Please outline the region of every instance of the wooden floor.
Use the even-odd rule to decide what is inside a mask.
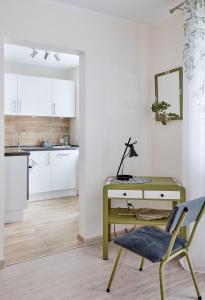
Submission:
[[[83,247],[33,260],[9,266],[4,269],[0,270],[0,299],[5,300],[107,300],[159,300],[158,264],[152,264],[147,261],[143,272],[139,272],[138,269],[140,258],[136,255],[127,251],[122,256],[110,294],[105,292],[108,279],[114,260],[117,250],[117,246],[112,243],[110,245],[110,257],[109,261],[103,261],[101,256],[102,252],[101,244]],[[196,294],[191,280],[190,273],[185,271],[177,262],[171,262],[165,268],[165,284],[166,300],[186,300],[196,299]],[[202,296],[205,296],[205,274],[197,274],[197,278],[201,289]]]
[[[63,198],[52,200],[34,202],[30,202],[28,209],[25,210],[24,217],[24,221],[5,225],[5,259],[7,265],[23,261],[44,255],[50,254],[81,245],[81,243],[77,240],[78,228],[78,197],[69,197],[67,198]]]

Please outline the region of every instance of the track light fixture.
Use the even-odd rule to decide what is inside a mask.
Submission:
[[[48,56],[52,53],[57,62],[60,62],[61,58],[60,60],[59,53],[54,53],[54,54],[53,53],[48,51],[49,50],[43,50],[45,51],[44,58],[43,56],[44,60],[47,60]],[[40,52],[35,48],[33,48],[32,53],[29,55],[33,58]]]
[[[33,50],[30,56],[33,58],[38,54],[38,52],[34,47]]]
[[[49,54],[50,54],[46,49],[45,52],[44,59],[47,60]]]
[[[54,56],[57,62],[58,61],[59,63],[60,59],[59,54],[57,53],[55,53]]]

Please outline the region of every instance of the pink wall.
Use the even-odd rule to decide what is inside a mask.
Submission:
[[[151,112],[152,117],[151,128],[151,169],[152,175],[168,176],[172,176],[182,181],[182,127],[183,121],[173,121],[164,126],[160,123],[154,120],[154,116]],[[151,33],[151,67],[152,97],[151,102],[154,102],[154,75],[161,72],[183,65],[183,45],[184,41],[183,24],[183,15],[181,12],[177,12],[164,22],[152,28]]]

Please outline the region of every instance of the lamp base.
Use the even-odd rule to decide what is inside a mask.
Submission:
[[[133,177],[132,175],[117,175],[116,178],[117,180],[128,181],[129,181],[130,178],[134,178]]]

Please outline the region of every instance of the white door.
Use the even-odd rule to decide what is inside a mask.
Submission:
[[[17,115],[18,111],[18,88],[18,76],[17,74],[5,73],[4,81],[5,79],[4,92],[5,110],[5,114],[8,115]]]
[[[50,162],[51,164],[50,156],[50,152],[48,151],[34,151],[30,152],[29,164],[30,168],[29,177],[29,192],[30,194],[48,192],[50,189]]]
[[[73,81],[63,80],[57,79],[53,79],[52,82],[52,103],[53,101],[52,114],[53,116],[62,117],[75,117],[75,82]]]
[[[48,78],[37,77],[29,76],[19,75],[18,80],[18,93],[19,107],[19,111],[21,115],[34,116],[51,116],[51,80]]]
[[[52,151],[51,154],[51,188],[54,192],[54,190],[58,190],[75,189],[76,187],[76,176],[78,156],[78,150],[62,150],[58,151]]]

